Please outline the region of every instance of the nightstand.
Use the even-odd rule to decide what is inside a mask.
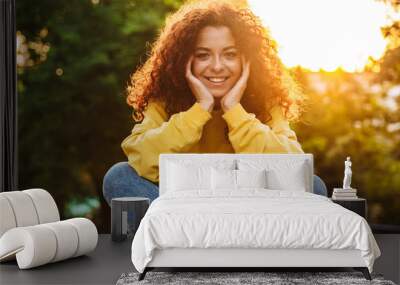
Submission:
[[[145,197],[120,197],[118,198],[113,198],[111,202],[111,236],[113,241],[122,241],[126,239],[133,239],[141,221],[145,214],[150,204],[150,199]]]
[[[334,199],[330,198],[333,202],[338,204],[345,208],[354,212],[366,219],[367,217],[367,203],[366,199],[362,198],[358,198],[343,200]]]

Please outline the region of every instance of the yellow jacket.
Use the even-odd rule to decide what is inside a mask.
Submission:
[[[148,106],[144,113],[144,118],[141,123],[135,125],[130,135],[124,139],[121,145],[130,165],[136,170],[139,175],[154,182],[159,182],[159,175],[158,166],[160,153],[303,153],[301,146],[298,142],[294,131],[290,129],[289,125],[282,112],[281,108],[273,108],[271,112],[272,119],[266,124],[261,123],[253,114],[247,113],[240,103],[237,104],[224,114],[222,110],[216,110],[209,112],[196,103],[186,111],[174,114],[167,122],[167,114],[160,102],[149,102]]]

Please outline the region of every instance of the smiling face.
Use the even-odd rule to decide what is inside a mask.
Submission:
[[[225,26],[220,26],[216,27],[212,26],[207,26],[200,30],[195,46],[194,57],[192,68],[193,75],[201,81],[215,98],[221,98],[233,87],[240,77],[241,73],[241,62],[239,50],[235,45],[235,41],[229,28]]]

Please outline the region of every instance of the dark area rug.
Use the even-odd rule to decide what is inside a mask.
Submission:
[[[344,285],[349,284],[364,284],[395,285],[394,282],[386,280],[380,275],[372,274],[373,281],[366,280],[361,272],[163,272],[149,271],[142,281],[138,281],[139,273],[132,273],[122,274],[116,285],[151,284],[155,284],[159,285],[168,284],[174,285],[199,284],[211,284],[215,285],[220,284],[226,285],[239,284],[269,284],[273,285],[282,284],[282,285],[313,284]]]

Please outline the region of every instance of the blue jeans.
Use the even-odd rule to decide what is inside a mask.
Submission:
[[[119,162],[111,167],[107,172],[103,180],[103,195],[108,204],[111,205],[111,199],[119,197],[145,197],[149,198],[151,202],[159,196],[159,191],[158,184],[144,178],[138,175],[135,169],[130,166],[127,162]],[[327,196],[327,189],[324,182],[318,176],[314,175],[314,179],[313,183],[314,193],[320,195]]]

